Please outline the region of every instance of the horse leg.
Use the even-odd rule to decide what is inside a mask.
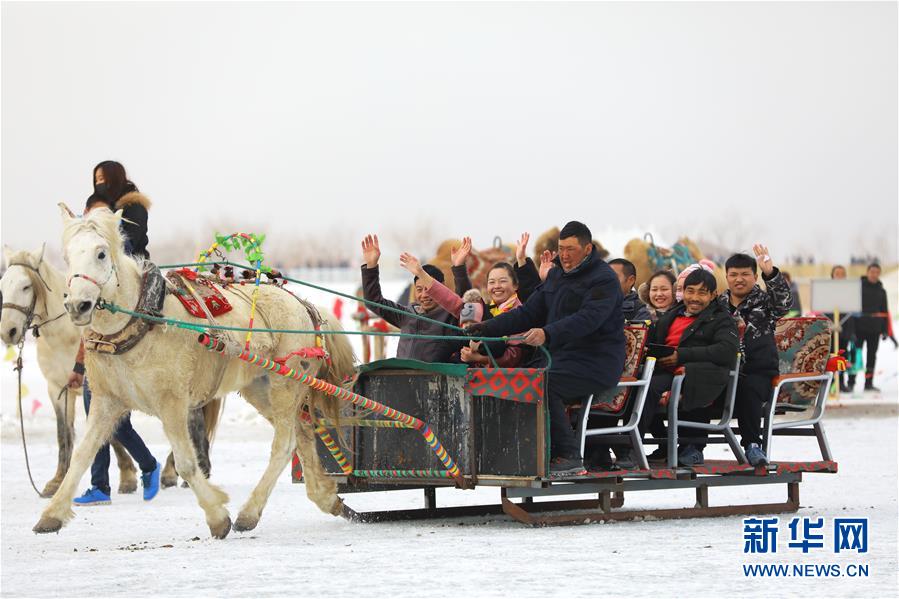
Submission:
[[[239,532],[252,530],[256,527],[273,488],[279,476],[291,459],[291,451],[294,445],[293,425],[289,421],[277,420],[274,425],[275,431],[271,446],[270,461],[262,477],[243,506],[234,524],[234,530]]]
[[[111,445],[115,453],[120,475],[118,493],[123,494],[127,494],[134,493],[137,488],[137,470],[130,455],[124,447],[114,437],[111,441]]]
[[[304,483],[306,487],[307,497],[320,508],[323,512],[334,515],[340,515],[343,508],[342,502],[337,495],[337,484],[334,479],[327,475],[321,464],[316,445],[316,437],[311,423],[303,421],[297,417],[295,426],[296,430],[296,451],[301,461]]]
[[[194,408],[190,410],[188,421],[189,434],[197,456],[198,464],[204,477],[208,479],[210,474],[210,466],[208,453],[209,445],[206,435],[206,427],[203,408]],[[181,485],[185,488],[189,486],[186,480]]]
[[[160,482],[163,488],[168,488],[176,485],[177,483],[178,474],[175,468],[174,453],[170,451],[166,460],[164,468],[161,474]]]
[[[202,407],[192,409],[189,414],[189,433],[196,452],[200,469],[205,478],[209,478],[211,466],[209,458],[209,443],[206,434],[206,423],[204,413],[204,409]]]
[[[42,497],[49,498],[56,492],[67,471],[71,458],[73,436],[69,434],[66,410],[67,398],[59,398],[60,389],[48,388],[48,394],[56,416],[58,449],[58,462],[57,469],[53,478],[47,482],[41,493]]]
[[[251,530],[255,528],[279,476],[291,461],[293,448],[297,446],[297,418],[299,402],[294,390],[282,384],[271,390],[270,397],[271,413],[274,430],[269,463],[261,479],[240,511],[234,527],[238,531]],[[305,459],[303,465],[304,477],[311,476],[318,493],[310,496],[322,510],[328,513],[336,514],[340,512],[340,502],[336,495],[336,484],[331,481],[334,493],[328,497],[327,486],[320,483],[324,473],[316,455],[311,459]],[[314,454],[314,439],[312,446]]]
[[[57,532],[69,520],[75,515],[72,509],[72,500],[82,476],[89,467],[102,444],[111,436],[119,420],[127,411],[125,407],[117,401],[94,396],[91,409],[87,421],[87,429],[84,437],[72,454],[71,463],[61,483],[33,529],[37,533]]]
[[[228,501],[227,494],[204,477],[198,467],[196,454],[189,435],[187,410],[180,410],[175,406],[161,413],[164,431],[172,447],[176,468],[180,476],[188,482],[206,516],[206,521],[213,537],[221,539],[226,537],[231,527],[231,520],[225,505]]]

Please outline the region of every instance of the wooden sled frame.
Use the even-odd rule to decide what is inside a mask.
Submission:
[[[447,518],[496,516],[513,520],[529,526],[542,526],[650,519],[671,519],[791,513],[799,509],[799,486],[805,473],[837,472],[837,465],[824,450],[824,460],[816,462],[773,462],[766,468],[757,469],[747,464],[733,437],[731,422],[740,357],[736,355],[737,367],[732,370],[720,421],[708,424],[680,421],[676,414],[683,376],[675,377],[668,407],[669,424],[673,424],[674,435],[660,443],[676,443],[682,428],[700,428],[721,438],[710,437],[709,442],[728,442],[737,460],[720,461],[709,460],[703,465],[687,468],[670,465],[649,468],[644,463],[634,470],[589,473],[583,476],[560,479],[549,478],[543,455],[548,448],[547,414],[542,401],[515,405],[536,409],[535,427],[538,459],[536,470],[518,474],[511,470],[463,469],[462,481],[435,477],[403,478],[402,471],[364,470],[388,465],[362,465],[359,474],[332,472],[345,505],[344,515],[355,521],[369,523]],[[421,489],[424,495],[424,504],[421,508],[356,512],[347,501],[347,494]],[[714,488],[759,485],[787,485],[785,500],[781,502],[713,505]],[[658,509],[623,509],[626,495],[642,491],[669,491],[676,489],[694,489],[695,501],[682,507]],[[464,506],[438,505],[436,488],[469,488],[490,486],[499,489],[498,502]],[[638,415],[642,410],[653,364],[645,364],[641,373],[622,381],[633,391],[629,399]],[[611,433],[628,440],[633,418],[628,418],[624,426],[588,431],[583,420],[578,433],[582,440],[591,433],[604,437]],[[384,369],[379,376],[391,378],[403,373]],[[485,399],[472,391],[469,401],[476,405]],[[511,436],[504,441],[513,443],[520,437]],[[474,426],[471,430],[477,436],[480,429]],[[426,463],[412,466],[424,469]],[[383,473],[373,478],[372,472]],[[795,375],[784,378],[797,380]]]
[[[437,506],[436,486],[424,486],[424,507],[415,509],[357,512],[348,507],[345,515],[355,521],[366,523],[503,515],[530,526],[585,524],[603,521],[624,521],[648,519],[678,519],[790,513],[799,510],[799,486],[804,472],[836,472],[836,465],[831,462],[815,463],[784,463],[772,465],[772,471],[759,476],[752,469],[738,468],[730,474],[700,475],[681,468],[675,474],[676,478],[654,477],[644,472],[600,479],[581,479],[537,483],[533,486],[515,487],[500,486],[500,503],[465,506]],[[710,488],[786,484],[786,498],[785,502],[713,506],[710,502]],[[695,489],[695,505],[680,508],[621,510],[626,494],[642,491],[667,491],[673,489]],[[595,495],[586,500],[582,495]],[[364,490],[374,491],[377,485]]]

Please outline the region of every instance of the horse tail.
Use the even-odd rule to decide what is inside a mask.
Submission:
[[[215,398],[210,401],[202,408],[206,430],[206,439],[210,446],[213,443],[224,405],[224,398]]]
[[[337,335],[327,335],[324,342],[330,355],[330,366],[326,377],[327,381],[339,386],[343,385],[347,379],[352,378],[355,373],[356,357],[347,335],[335,334]],[[324,317],[327,329],[331,331],[343,331],[342,325],[339,320],[329,312]]]
[[[347,335],[337,334],[323,335],[322,343],[329,356],[329,363],[323,364],[322,373],[318,376],[328,382],[340,387],[345,385],[347,380],[352,380],[355,370],[355,356]],[[319,391],[313,390],[310,399],[310,413],[314,414],[316,410],[322,415],[334,423],[340,445],[344,448],[350,447],[343,435],[340,426],[340,416],[341,408],[346,404],[341,400]],[[332,314],[325,310],[320,310],[323,330],[332,331],[343,331],[339,320]]]

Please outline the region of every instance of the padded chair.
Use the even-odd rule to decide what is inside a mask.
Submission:
[[[741,361],[741,355],[737,354],[735,366],[730,372],[730,378],[725,393],[725,399],[721,417],[717,423],[704,423],[682,420],[678,418],[678,410],[685,374],[683,368],[679,369],[673,380],[667,404],[668,434],[667,442],[668,448],[668,466],[673,469],[677,467],[677,452],[678,440],[681,428],[701,429],[711,434],[721,434],[730,447],[739,463],[748,463],[745,455],[730,424],[732,418]]]
[[[826,370],[831,346],[831,322],[825,318],[791,318],[780,320],[777,325],[775,337],[780,359],[780,375],[772,379],[772,395],[766,406],[763,430],[763,444],[766,455],[772,460],[773,435],[816,436],[823,460],[832,461],[832,456],[822,423],[828,393],[834,374]],[[810,407],[812,411],[810,417],[774,422],[774,416],[790,413],[806,412]]]
[[[587,436],[626,436],[642,469],[649,469],[642,442],[637,426],[641,417],[655,364],[655,358],[648,358],[643,362],[649,327],[644,323],[630,323],[625,327],[626,357],[622,376],[617,387],[601,395],[591,395],[585,404],[581,405],[578,421],[581,455],[584,455]],[[589,415],[598,415],[614,418],[627,417],[628,409],[632,406],[626,423],[620,426],[589,428]]]

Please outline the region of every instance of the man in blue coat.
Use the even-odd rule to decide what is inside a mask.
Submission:
[[[545,281],[521,307],[468,329],[471,335],[491,336],[514,335],[524,331],[525,341],[529,345],[546,347],[552,356],[552,364],[549,371],[547,391],[550,412],[551,454],[550,472],[556,476],[583,473],[584,469],[579,443],[565,409],[566,405],[583,402],[592,394],[598,394],[617,385],[623,370],[625,351],[622,305],[623,297],[616,273],[599,256],[593,245],[591,231],[582,223],[572,220],[560,230],[556,268],[551,269]]]

